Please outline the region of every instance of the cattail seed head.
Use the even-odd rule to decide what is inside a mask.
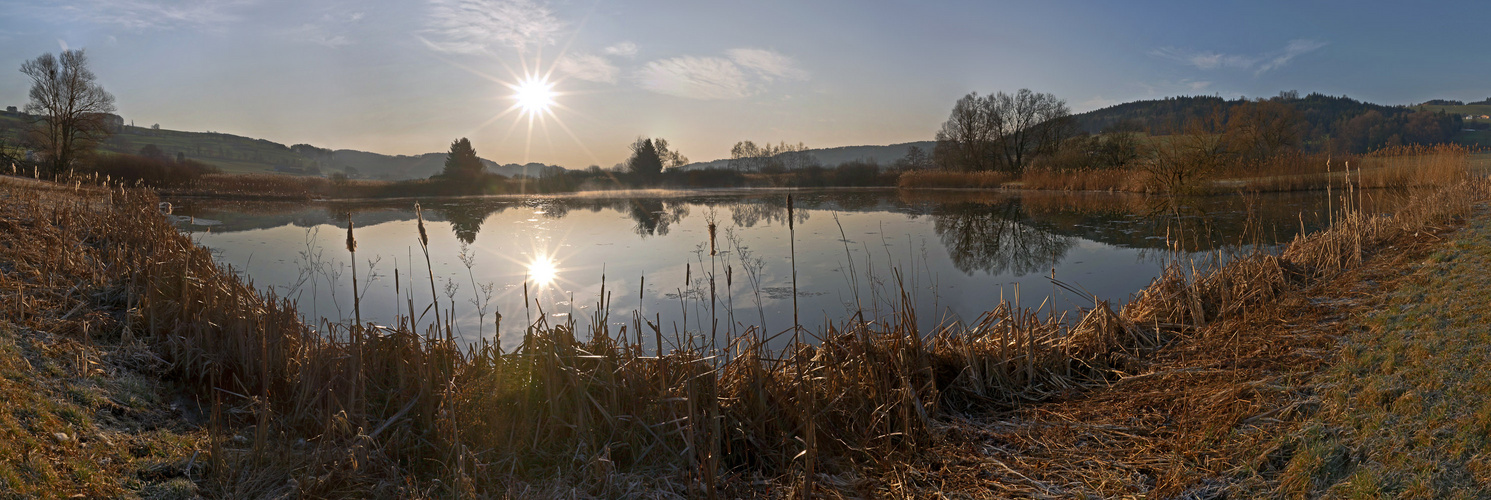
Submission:
[[[794,229],[794,210],[792,194],[787,196],[787,220],[789,227],[789,231]]]
[[[423,221],[421,207],[417,201],[415,204],[415,209],[417,221],[417,225],[421,243],[424,246],[428,246],[428,235]]]
[[[357,244],[353,233],[354,225],[350,213],[349,212],[346,244],[347,248],[350,253],[355,253]]]
[[[708,225],[708,232],[710,244],[710,255],[712,256],[717,255],[716,246],[716,234],[717,224],[712,221]]]

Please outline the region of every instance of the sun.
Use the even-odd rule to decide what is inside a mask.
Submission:
[[[522,114],[530,116],[540,116],[549,113],[550,107],[555,104],[555,98],[558,94],[553,90],[554,84],[543,77],[531,76],[516,85],[508,85],[515,93],[510,97],[516,101],[515,106],[521,110]]]
[[[553,284],[557,276],[558,268],[552,258],[546,255],[537,255],[527,264],[527,272],[530,281],[536,285],[543,287]]]

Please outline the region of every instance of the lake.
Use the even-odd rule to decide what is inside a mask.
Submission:
[[[711,331],[718,340],[756,324],[772,334],[793,327],[793,231],[789,231],[786,195],[793,195],[798,319],[812,330],[849,319],[857,310],[869,319],[886,317],[908,297],[925,332],[938,324],[972,320],[1005,298],[1057,315],[1093,306],[1092,296],[1120,304],[1160,275],[1171,258],[1211,263],[1243,249],[1269,250],[1300,233],[1322,227],[1329,207],[1325,193],[1226,195],[1187,199],[1103,193],[992,192],[876,189],[603,192],[561,196],[421,200],[434,283],[419,242],[413,200],[290,202],[251,202],[199,199],[172,200],[179,227],[258,287],[294,301],[310,323],[347,322],[353,318],[352,265],[345,243],[348,217],[355,225],[362,320],[391,326],[400,315],[418,317],[422,326],[451,317],[460,340],[497,339],[506,350],[521,344],[525,326],[542,320],[554,325],[573,319],[582,333],[599,319],[635,333],[634,314],[660,324],[667,344],[675,338],[706,342]],[[1404,196],[1384,193],[1368,196],[1369,209],[1394,205]],[[1081,294],[1059,288],[1050,278],[1055,278]],[[642,339],[654,349],[651,328]],[[604,286],[607,308],[599,307]]]

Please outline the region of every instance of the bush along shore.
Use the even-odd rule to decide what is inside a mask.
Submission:
[[[624,329],[602,316],[590,324],[534,322],[517,350],[458,343],[447,321],[452,309],[407,296],[410,316],[430,305],[435,322],[308,327],[290,301],[258,289],[180,233],[158,213],[154,191],[113,186],[4,184],[0,189],[0,225],[4,235],[0,299],[5,309],[4,390],[56,396],[86,386],[105,396],[30,409],[3,402],[0,485],[23,495],[71,492],[110,497],[151,487],[236,497],[310,497],[929,496],[939,492],[973,496],[1170,496],[1199,491],[1313,491],[1321,481],[1296,484],[1312,441],[1290,438],[1320,407],[1309,386],[1333,359],[1341,316],[1363,306],[1355,297],[1389,284],[1403,260],[1428,253],[1491,192],[1484,180],[1448,182],[1388,216],[1354,210],[1360,191],[1346,191],[1329,229],[1295,239],[1279,254],[1243,254],[1209,270],[1179,262],[1119,311],[1100,300],[1079,320],[1063,321],[1001,299],[976,321],[920,332],[909,297],[883,322],[861,319],[771,333],[748,327],[722,346],[699,345],[636,313]],[[181,391],[181,417],[147,400],[125,418],[104,417],[130,389],[155,385]],[[149,447],[127,461],[97,435]],[[783,351],[767,351],[762,340],[783,335],[799,340]],[[136,426],[142,415],[171,416],[171,425]],[[643,338],[667,346],[661,353],[642,349]]]

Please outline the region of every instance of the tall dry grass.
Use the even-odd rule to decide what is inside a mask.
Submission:
[[[1217,182],[1218,187],[1264,192],[1404,188],[1413,188],[1448,185],[1469,177],[1471,168],[1471,149],[1458,145],[1445,144],[1429,146],[1409,146],[1388,148],[1362,156],[1334,158],[1318,154],[1309,155],[1298,153],[1280,155],[1265,163],[1264,168],[1248,175]]]
[[[1075,323],[1040,315],[1018,302],[990,301],[990,310],[972,323],[919,331],[912,299],[902,291],[896,311],[884,321],[848,320],[819,327],[815,343],[803,342],[775,355],[762,346],[778,333],[749,327],[716,350],[684,342],[669,352],[649,352],[640,342],[644,335],[662,340],[664,327],[635,314],[629,326],[612,331],[613,320],[600,316],[585,330],[574,321],[553,325],[540,313],[514,353],[489,344],[458,345],[444,323],[422,324],[407,317],[396,325],[330,325],[319,331],[304,324],[291,302],[255,288],[230,269],[218,268],[207,249],[196,246],[155,212],[157,199],[149,190],[110,189],[103,197],[56,204],[24,189],[9,188],[3,228],[14,238],[54,242],[17,262],[54,279],[89,274],[86,288],[99,290],[124,312],[119,335],[143,341],[204,399],[218,401],[209,475],[222,495],[263,496],[294,478],[297,493],[310,496],[503,496],[520,484],[555,480],[598,496],[633,496],[646,487],[687,495],[746,495],[799,482],[854,492],[856,471],[889,465],[942,438],[941,418],[952,413],[1007,408],[1100,384],[1136,370],[1145,353],[1216,320],[1241,313],[1335,269],[1351,266],[1395,236],[1463,216],[1488,189],[1482,181],[1440,190],[1394,216],[1370,216],[1348,210],[1329,230],[1297,239],[1279,256],[1256,254],[1201,273],[1176,265],[1120,312],[1099,301]],[[278,436],[309,438],[313,451],[277,457]],[[234,428],[254,431],[248,446],[228,439]],[[815,475],[803,476],[811,458]]]
[[[957,188],[990,189],[998,188],[1013,179],[1008,173],[989,171],[973,172],[942,170],[911,170],[900,174],[897,183],[898,187],[907,189],[926,188]]]
[[[1020,187],[1028,189],[1070,191],[1110,191],[1143,193],[1152,191],[1144,173],[1138,170],[1124,169],[1104,169],[1100,170],[1028,170],[1020,177]]]

